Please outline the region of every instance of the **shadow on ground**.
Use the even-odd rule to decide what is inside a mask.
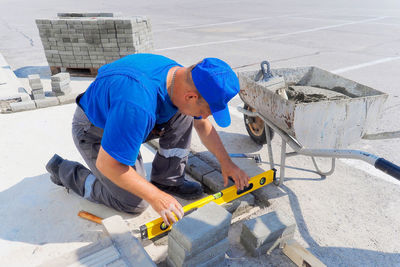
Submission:
[[[27,75],[35,74],[39,74],[41,78],[50,78],[51,76],[51,74],[49,66],[27,66],[14,70],[15,75],[19,78],[26,78],[29,76]]]
[[[400,266],[400,253],[388,253],[363,249],[339,247],[326,247],[320,246],[316,240],[311,235],[304,219],[298,199],[294,192],[288,187],[282,184],[281,190],[288,195],[293,214],[300,234],[304,240],[309,246],[308,250],[324,263],[328,266]]]
[[[35,74],[39,74],[40,78],[43,79],[50,79],[52,75],[49,66],[26,66],[18,69],[14,70],[15,75],[19,78],[28,78],[28,75]],[[71,80],[88,81],[92,81],[95,77],[71,77]]]
[[[83,209],[104,218],[118,214],[126,219],[135,217],[135,215],[117,212],[103,205],[90,202],[78,196],[72,192],[68,193],[64,187],[57,186],[51,182],[47,173],[41,175],[25,178],[18,183],[0,193],[0,214],[1,218],[0,239],[35,244],[78,242],[93,242],[98,240],[104,235],[102,226],[83,219],[77,216],[78,212]]]

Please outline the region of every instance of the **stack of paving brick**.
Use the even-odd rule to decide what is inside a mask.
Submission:
[[[53,74],[60,72],[62,67],[72,72],[77,69],[84,69],[89,70],[88,76],[93,76],[97,74],[97,69],[105,64],[116,60],[129,54],[148,52],[153,51],[153,43],[150,20],[144,16],[130,18],[116,17],[111,13],[64,13],[59,15],[57,19],[37,19],[36,22],[45,52],[46,57]]]
[[[51,79],[51,84],[52,90],[55,94],[57,96],[65,95],[70,93],[71,92],[70,81],[70,74],[66,72],[62,72],[52,76]]]
[[[168,236],[168,253],[167,262],[168,266],[214,266],[220,266],[224,263],[225,257],[225,252],[229,249],[228,233],[232,215],[223,208],[212,202],[194,212],[186,216],[175,224]]]
[[[40,76],[36,74],[34,75],[28,75],[29,84],[32,90],[31,95],[31,96],[33,100],[44,99],[45,97],[45,96],[42,83],[41,84]]]
[[[259,256],[265,253],[278,241],[283,238],[290,239],[293,237],[296,228],[296,224],[287,216],[281,212],[275,212],[275,211],[263,215],[259,217],[249,220],[243,223],[240,239],[241,244],[254,256]]]

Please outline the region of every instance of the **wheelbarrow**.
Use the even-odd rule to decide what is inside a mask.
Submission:
[[[275,168],[273,157],[271,142],[274,132],[282,138],[281,153],[280,174],[273,183],[281,186],[285,176],[285,162],[287,157],[298,155],[310,156],[318,174],[325,176],[331,175],[335,170],[335,158],[347,158],[363,160],[378,169],[400,180],[400,167],[385,159],[364,151],[345,149],[350,145],[363,139],[373,140],[395,138],[400,137],[400,131],[374,134],[367,134],[378,119],[388,95],[372,88],[316,67],[310,67],[271,69],[268,61],[262,61],[260,71],[246,71],[238,73],[241,90],[239,94],[244,103],[244,107],[238,107],[238,111],[244,114],[245,125],[250,137],[258,144],[266,144],[268,148],[268,153],[271,169]],[[333,93],[340,96],[328,97],[324,96],[314,101],[296,101],[287,97],[289,90],[295,88],[318,88],[328,93]],[[317,157],[331,158],[331,169],[326,172],[321,171],[315,159]],[[288,144],[294,151],[285,153]]]

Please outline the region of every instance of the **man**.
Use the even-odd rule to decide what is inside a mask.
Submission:
[[[189,152],[192,127],[194,126],[203,143],[216,157],[220,161],[225,187],[228,183],[228,177],[232,177],[238,189],[243,189],[248,183],[249,177],[231,161],[216,131],[206,117],[212,115],[219,126],[226,127],[231,123],[227,102],[239,92],[239,84],[236,75],[226,63],[216,58],[207,58],[195,65],[188,68],[183,67],[174,61],[163,56],[148,54],[135,54],[123,58],[100,68],[95,80],[84,93],[77,98],[78,106],[74,115],[72,131],[75,144],[90,169],[77,162],[66,160],[55,154],[46,165],[52,181],[56,184],[71,189],[79,195],[91,201],[104,204],[117,210],[132,213],[142,212],[150,204],[160,215],[166,224],[176,221],[174,214],[180,219],[183,215],[183,208],[171,194],[187,198],[196,198],[203,192],[200,184],[185,180],[184,171]],[[141,144],[153,138],[159,138],[160,147],[152,164],[151,181],[147,181],[139,149]]]

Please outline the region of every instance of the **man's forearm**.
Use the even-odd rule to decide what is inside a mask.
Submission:
[[[217,132],[211,123],[206,119],[202,119],[204,120],[199,120],[194,122],[195,128],[202,142],[210,152],[214,154],[222,166],[225,163],[230,163],[231,160],[219,136]]]
[[[105,176],[118,186],[150,203],[160,190],[156,187],[150,183],[143,177],[138,174],[132,167],[122,164],[111,158],[107,158],[110,156],[103,150],[99,154],[96,166],[99,170]]]

